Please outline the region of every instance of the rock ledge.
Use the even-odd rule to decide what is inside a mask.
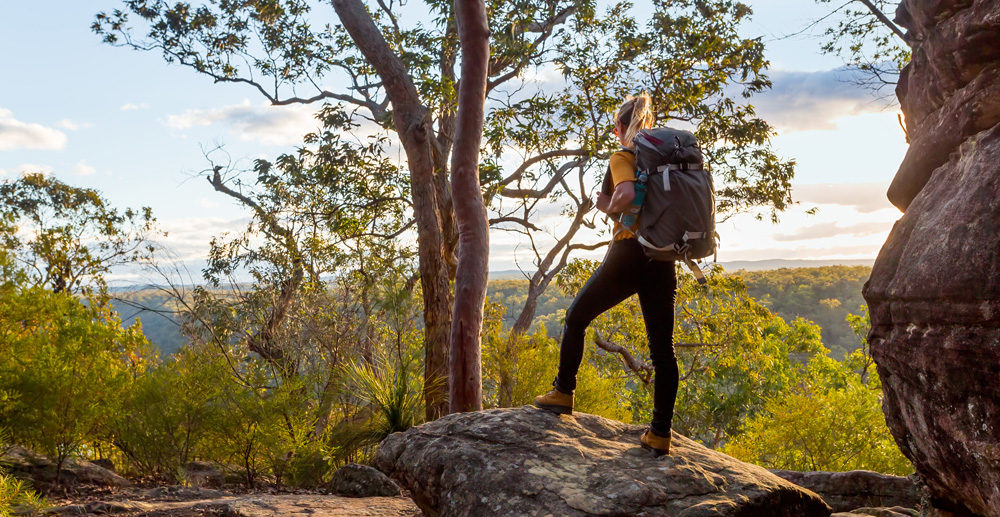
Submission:
[[[674,433],[671,455],[655,459],[638,445],[644,426],[633,426],[587,414],[560,416],[529,406],[450,415],[385,439],[376,455],[375,466],[407,487],[418,506],[429,516],[506,515],[540,516],[629,515],[697,517],[766,515],[776,517],[828,517],[833,511],[815,494],[778,477],[760,467],[743,463]]]

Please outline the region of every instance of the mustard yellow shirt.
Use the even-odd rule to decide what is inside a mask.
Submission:
[[[635,158],[635,154],[628,151],[621,150],[614,153],[610,159],[610,165],[612,180],[615,187],[624,181],[634,182],[636,173]],[[633,234],[622,226],[615,218],[613,221],[613,240],[621,240],[631,238],[635,238]]]

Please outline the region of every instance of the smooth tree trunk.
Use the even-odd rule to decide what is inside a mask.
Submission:
[[[441,215],[435,189],[431,118],[402,62],[389,46],[372,20],[364,4],[359,0],[333,0],[332,4],[344,27],[367,60],[377,71],[393,107],[393,125],[398,134],[407,158],[417,230],[420,279],[422,284],[425,333],[425,348],[424,397],[427,420],[433,420],[447,413],[448,345],[451,323],[452,299],[449,282],[449,270],[442,236]]]
[[[480,188],[478,167],[484,119],[484,109],[489,58],[489,32],[484,0],[454,0],[462,58],[458,97],[458,112],[451,170],[452,201],[458,229],[458,261],[455,280],[455,294],[450,343],[450,413],[482,410],[481,343],[484,304],[488,277],[489,240],[488,235],[488,218]]]

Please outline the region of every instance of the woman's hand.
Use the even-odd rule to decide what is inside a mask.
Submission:
[[[608,208],[613,197],[599,191],[595,206],[597,209],[603,212],[608,213]]]

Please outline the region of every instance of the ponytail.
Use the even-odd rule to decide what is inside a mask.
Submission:
[[[624,137],[628,148],[634,150],[635,146],[633,140],[641,129],[651,128],[655,118],[651,108],[651,98],[648,93],[644,92],[635,97],[629,96],[617,112],[615,117],[616,125],[619,121],[626,126]]]

